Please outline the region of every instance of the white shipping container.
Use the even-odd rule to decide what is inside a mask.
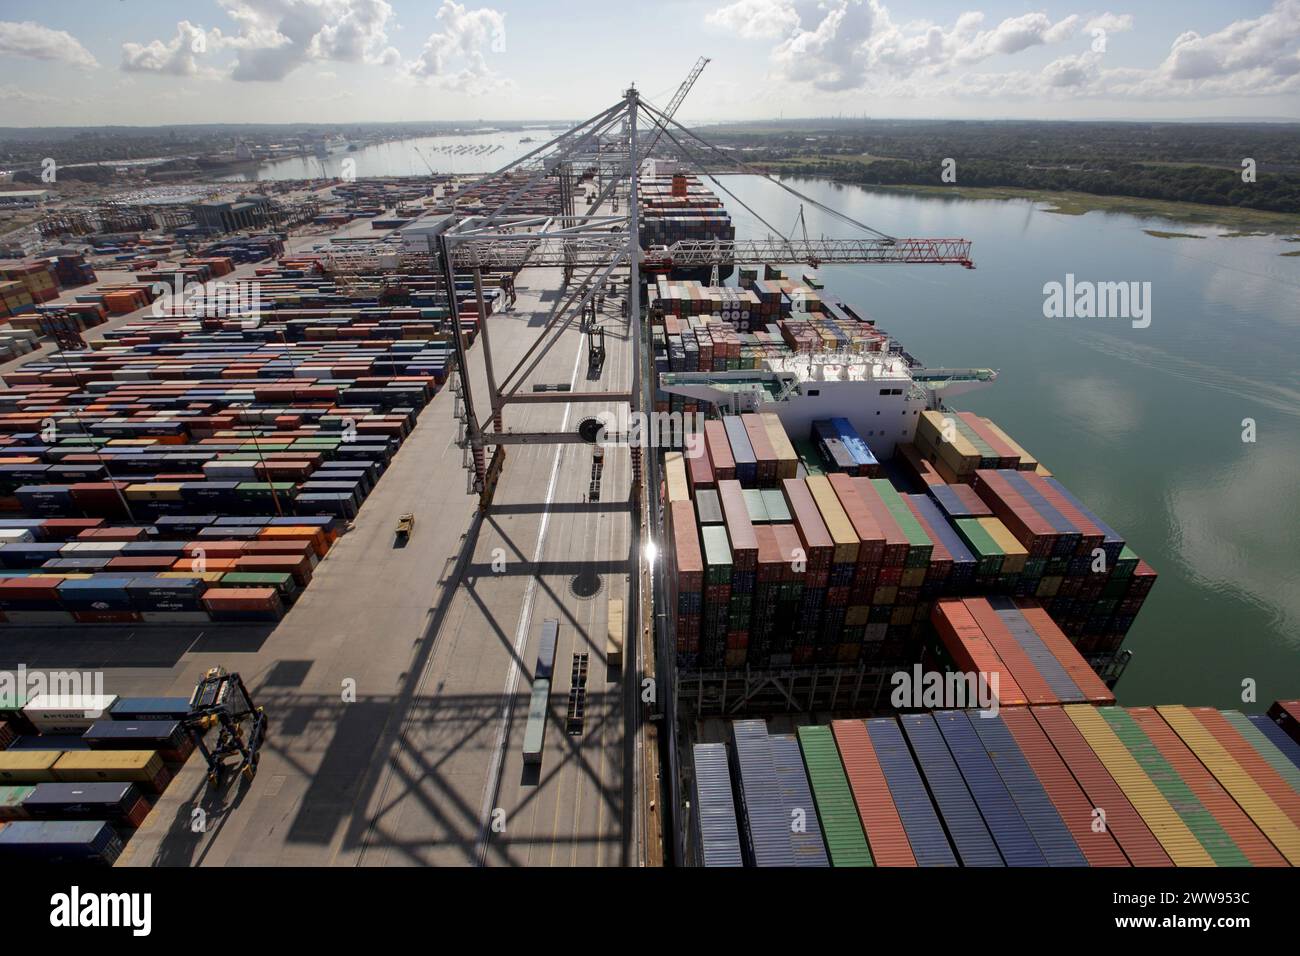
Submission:
[[[117,699],[117,695],[73,694],[37,694],[23,708],[24,715],[40,734],[81,734],[98,720],[102,720]]]

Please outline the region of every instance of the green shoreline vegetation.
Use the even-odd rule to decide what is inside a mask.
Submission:
[[[1233,231],[1221,234],[1219,238],[1237,238],[1262,235],[1300,235],[1300,216],[1236,207],[1069,192],[1058,192],[1010,187],[912,186],[885,186],[863,186],[869,189],[911,192],[926,195],[936,195],[947,192],[963,199],[982,200],[1021,199],[1047,204],[1045,211],[1066,215],[1081,215],[1094,211],[1122,213],[1138,217],[1160,218],[1188,224],[1231,227]]]
[[[1027,200],[1046,205],[1044,211],[1065,215],[1080,215],[1096,211],[1126,214],[1140,218],[1158,218],[1191,225],[1219,226],[1231,229],[1217,238],[1238,238],[1256,236],[1300,236],[1300,217],[1292,214],[1225,206],[1073,192],[1060,192],[1012,187],[974,187],[954,185],[884,185],[852,183],[865,189],[933,196],[944,194],[963,200]],[[1143,230],[1160,238],[1192,237],[1182,233],[1167,233],[1149,229]]]

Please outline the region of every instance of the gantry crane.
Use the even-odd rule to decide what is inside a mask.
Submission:
[[[490,487],[488,470],[500,467],[502,447],[509,444],[569,443],[583,440],[576,432],[519,432],[505,428],[504,413],[507,405],[534,402],[585,402],[628,403],[635,412],[649,406],[649,372],[643,360],[641,302],[643,273],[719,264],[769,263],[954,264],[971,267],[971,243],[964,239],[896,238],[853,219],[713,146],[663,111],[647,104],[632,86],[619,101],[501,169],[455,192],[461,193],[491,181],[507,195],[490,212],[460,218],[421,247],[398,253],[398,268],[427,269],[432,257],[444,280],[451,315],[458,314],[454,294],[456,271],[473,272],[490,408],[482,419],[476,409],[459,322],[451,324],[456,360],[456,389],[472,489],[480,494]],[[665,137],[688,165],[711,177],[701,160],[700,152],[768,181],[864,234],[854,238],[788,238],[769,224],[773,236],[756,240],[692,240],[647,250],[640,248],[638,194],[640,165],[649,151],[640,138],[643,118],[649,130],[645,143],[653,146]],[[633,354],[634,379],[621,389],[604,392],[531,391],[520,387],[573,322],[623,269],[628,275],[627,311]],[[506,376],[496,375],[481,282],[482,270],[516,271],[526,266],[560,266],[575,278],[556,298],[534,342]],[[590,209],[558,215],[522,215],[513,211],[513,203],[543,178],[585,162],[622,129],[627,131],[617,149],[600,153],[604,162],[617,155],[619,176],[611,178]],[[330,270],[339,275],[392,267],[393,245],[351,246],[334,255]],[[675,111],[709,59],[701,57],[669,106]],[[627,211],[613,216],[603,209],[618,186],[628,191]],[[640,479],[640,449],[632,448],[634,481]],[[721,191],[745,205],[713,177]]]

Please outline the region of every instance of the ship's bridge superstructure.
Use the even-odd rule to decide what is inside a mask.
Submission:
[[[783,350],[762,359],[762,368],[724,371],[671,372],[659,374],[659,390],[700,404],[720,413],[776,412],[789,434],[808,434],[814,420],[847,417],[881,460],[892,457],[896,444],[912,441],[921,411],[939,406],[943,396],[958,394],[994,382],[998,373],[991,369],[928,369],[914,366],[900,351],[807,353]]]

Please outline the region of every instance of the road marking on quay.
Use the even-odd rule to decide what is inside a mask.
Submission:
[[[480,813],[480,828],[475,849],[476,865],[485,865],[489,839],[491,814],[497,797],[504,756],[505,739],[512,714],[520,669],[519,663],[527,646],[531,613],[536,590],[537,574],[533,573],[528,579],[518,621],[514,644],[502,697],[502,707],[489,772]],[[560,443],[556,449],[544,504],[533,560],[535,568],[540,563],[544,548],[558,476],[561,457],[566,446]],[[575,385],[583,349],[583,340],[580,335],[569,387],[571,393]],[[573,405],[566,403],[561,432],[567,430]]]

